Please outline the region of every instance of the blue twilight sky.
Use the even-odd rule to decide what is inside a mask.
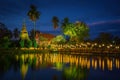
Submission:
[[[17,27],[18,28],[21,30],[21,27],[24,19],[26,20],[27,30],[31,30],[33,28],[33,24],[29,19],[27,15],[27,11],[28,12],[30,8],[30,4],[32,4],[36,5],[38,11],[42,12],[39,20],[38,19],[36,24],[38,30],[43,31],[53,32],[54,30],[52,26],[52,22],[51,21],[53,16],[57,16],[62,22],[63,18],[68,17],[70,20],[70,22],[81,21],[83,21],[89,26],[90,30],[90,36],[93,37],[97,36],[100,32],[109,32],[115,35],[116,35],[120,36],[120,0],[0,0],[0,22],[4,23],[8,28],[12,30]],[[59,27],[55,32],[59,31]]]

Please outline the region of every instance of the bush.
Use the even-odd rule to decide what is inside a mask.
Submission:
[[[20,40],[20,47],[23,48],[24,46],[24,40]]]
[[[6,36],[7,37],[3,37],[0,41],[1,46],[0,47],[3,48],[9,48],[10,44],[11,44],[10,39]]]
[[[36,48],[37,48],[37,44],[35,38],[33,41],[33,47]]]

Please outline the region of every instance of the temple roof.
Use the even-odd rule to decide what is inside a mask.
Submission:
[[[27,31],[25,21],[22,26],[20,37],[22,40],[29,40],[29,36]]]
[[[27,32],[26,28],[26,24],[24,23],[23,23],[21,32]]]

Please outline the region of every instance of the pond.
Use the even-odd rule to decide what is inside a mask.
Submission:
[[[57,53],[40,53],[36,54],[31,53],[27,54],[5,54],[0,55],[0,80],[120,80],[120,76],[119,78],[120,72],[120,57],[112,55],[113,56],[105,55],[89,55],[89,52],[87,55],[83,53],[81,55],[77,54],[73,54]]]

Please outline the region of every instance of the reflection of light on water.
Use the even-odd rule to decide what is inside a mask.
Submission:
[[[102,70],[104,70],[104,65],[105,67],[104,61],[103,59],[102,62]]]
[[[28,58],[28,54],[23,54],[20,56],[16,55],[16,60],[19,61],[17,60],[22,59],[20,60],[22,64],[21,63],[20,70],[21,74],[23,79],[24,79],[27,73],[28,69],[28,64],[25,64],[26,59]]]
[[[49,63],[49,65],[56,63],[68,63],[71,65],[69,66],[75,65],[76,67],[81,66],[83,68],[91,69],[89,68],[92,67],[94,69],[100,68],[100,69],[104,70],[105,66],[108,70],[112,70],[114,66],[115,67],[118,69],[120,69],[120,60],[119,58],[115,58],[115,60],[112,59],[108,57],[99,57],[101,56],[96,57],[92,56],[94,57],[86,56],[71,55],[63,54],[52,54],[46,53],[48,54],[22,54],[21,56],[17,56],[16,54],[16,60],[19,60],[17,59],[22,58],[23,62],[24,62],[29,59],[32,60],[33,60],[34,57],[36,57],[36,63],[35,63],[38,68],[40,65],[45,63],[45,64]]]
[[[88,60],[87,65],[87,69],[91,68],[90,67],[90,60]]]
[[[95,70],[97,67],[97,60],[95,60],[94,67]]]
[[[99,68],[101,68],[101,58],[99,58]]]
[[[107,66],[109,70],[112,70],[112,65],[113,67],[112,63],[113,65],[112,60],[107,59]]]
[[[116,66],[117,69],[118,67],[118,70],[120,66],[119,59],[117,59],[115,60]]]
[[[22,64],[21,68],[20,69],[21,74],[23,79],[24,79],[27,73],[28,69],[28,65],[26,64]]]
[[[120,61],[119,57],[113,58],[115,57],[109,57],[93,56],[85,56],[65,54],[54,54],[50,53],[52,54],[46,53],[47,54],[43,53],[45,54],[26,54],[16,55],[16,61],[21,61],[20,66],[20,71],[23,79],[25,79],[25,77],[27,73],[28,69],[28,65],[35,69],[46,68],[50,67],[48,68],[54,69],[60,71],[65,71],[65,74],[69,75],[67,76],[72,76],[69,78],[72,78],[78,76],[79,73],[79,79],[77,80],[82,80],[80,79],[82,75],[84,76],[86,76],[82,74],[86,74],[85,71],[90,69],[91,68],[95,69],[95,70],[99,68],[102,70],[106,70],[107,67],[107,70],[113,70],[114,68],[119,69],[120,69]]]
[[[92,67],[94,67],[94,59],[92,59]]]

